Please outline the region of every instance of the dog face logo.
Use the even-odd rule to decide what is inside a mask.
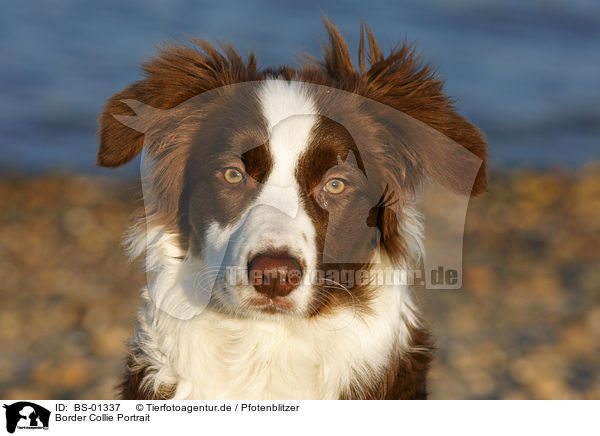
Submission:
[[[22,429],[48,429],[50,416],[51,412],[43,407],[31,402],[22,401],[8,405],[4,405],[6,417],[6,428],[9,433],[14,433],[17,428]]]

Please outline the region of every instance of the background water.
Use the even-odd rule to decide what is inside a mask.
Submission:
[[[293,53],[302,48],[317,55],[324,32],[319,19],[321,12],[332,18],[356,52],[360,17],[369,21],[384,49],[405,38],[414,40],[446,81],[446,92],[458,98],[457,108],[487,133],[493,166],[576,166],[600,157],[600,3],[596,0],[419,0],[366,2],[355,0],[338,4],[309,1],[302,2],[261,0],[256,2],[236,1],[203,2],[191,0],[164,1],[152,0],[107,0],[95,2],[49,0],[39,1],[4,2],[0,8],[0,169],[35,172],[51,169],[66,169],[87,172],[96,171],[93,164],[96,150],[96,121],[105,99],[142,75],[137,66],[153,53],[155,45],[169,38],[182,38],[187,34],[234,43],[242,52],[255,49],[261,66],[295,62]],[[124,175],[138,168],[134,164],[116,173]]]

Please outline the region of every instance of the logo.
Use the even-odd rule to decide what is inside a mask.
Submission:
[[[6,410],[6,428],[9,433],[14,433],[16,429],[48,429],[49,421],[51,412],[43,407],[31,402],[22,401],[7,405],[2,405]]]

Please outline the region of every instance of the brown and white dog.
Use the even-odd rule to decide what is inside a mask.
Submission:
[[[128,399],[424,399],[432,347],[407,284],[375,284],[370,280],[341,283],[339,277],[314,280],[314,271],[346,271],[371,273],[375,267],[410,268],[420,261],[422,228],[414,200],[420,184],[428,177],[459,186],[461,164],[439,150],[433,140],[413,147],[406,129],[384,113],[383,105],[456,142],[483,161],[472,184],[458,189],[473,195],[486,190],[486,145],[479,130],[456,113],[439,80],[414,55],[414,47],[404,45],[384,56],[367,25],[361,31],[357,70],[353,66],[346,43],[332,23],[326,22],[329,39],[321,61],[305,56],[300,67],[259,70],[253,54],[245,60],[228,44],[219,50],[206,41],[195,40],[197,46],[167,45],[143,67],[147,76],[109,99],[101,116],[99,166],[122,166],[144,150],[149,163],[150,193],[141,221],[133,227],[129,241],[134,257],[145,253],[149,279],[120,394]],[[189,284],[190,273],[212,271],[208,298],[199,304],[194,293],[203,287]],[[219,265],[234,267],[243,272],[228,280]]]

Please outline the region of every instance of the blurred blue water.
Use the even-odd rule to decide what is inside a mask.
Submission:
[[[446,81],[446,92],[457,97],[459,110],[484,130],[489,140],[493,165],[574,166],[600,157],[600,3],[596,0],[417,0],[368,2],[356,0],[340,3],[277,1],[271,0],[203,2],[191,0],[162,1],[150,0],[86,2],[66,0],[4,2],[0,8],[0,168],[33,171],[62,168],[94,172],[96,119],[106,98],[141,76],[137,65],[153,53],[155,45],[169,38],[181,39],[186,34],[233,42],[242,52],[255,48],[261,66],[295,62],[293,53],[302,48],[317,55],[324,32],[319,19],[321,12],[333,18],[354,49],[357,45],[359,17],[369,21],[384,48],[405,38],[416,41]]]

